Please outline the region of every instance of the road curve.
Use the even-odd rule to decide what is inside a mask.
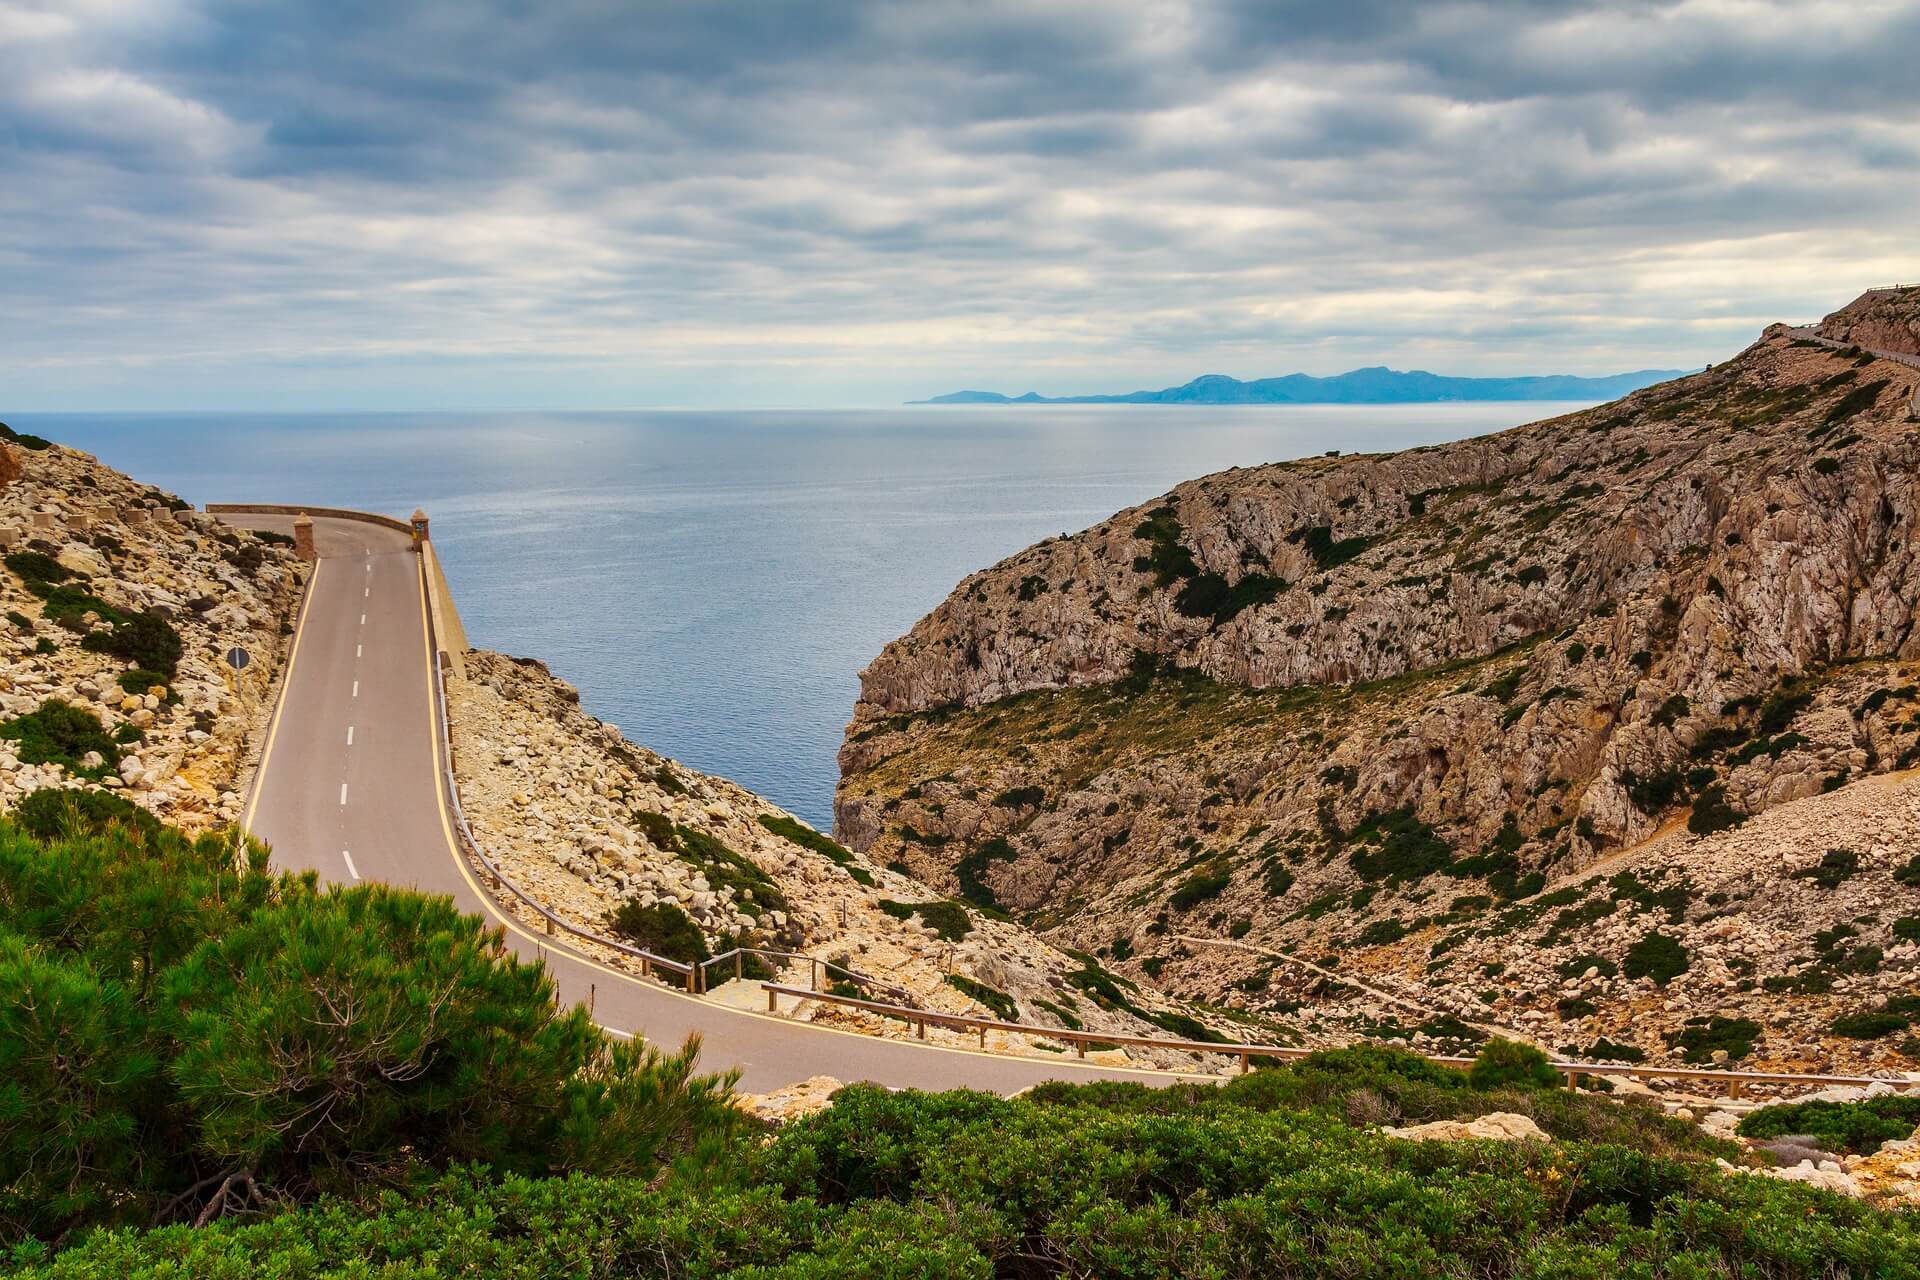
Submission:
[[[421,565],[403,533],[370,523],[317,517],[314,522],[319,561],[308,589],[244,824],[272,847],[276,867],[315,871],[329,883],[377,880],[451,896],[460,907],[502,924],[517,955],[544,960],[563,1000],[587,1004],[602,1027],[670,1047],[698,1033],[707,1068],[739,1068],[743,1089],[759,1093],[817,1075],[923,1089],[967,1087],[1010,1093],[1046,1080],[1118,1079],[1160,1084],[1183,1078],[1171,1073],[1048,1061],[880,1039],[721,1006],[612,969],[528,930],[485,895],[457,850],[437,770],[439,742]],[[288,532],[290,516],[223,513],[222,519],[239,527]]]

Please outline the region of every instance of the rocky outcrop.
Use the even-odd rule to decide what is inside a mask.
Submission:
[[[1914,289],[1897,287],[1871,290],[1847,306],[1827,317],[1817,329],[1821,336],[1866,348],[1920,356],[1920,309],[1913,304]]]
[[[604,936],[618,936],[610,920],[623,905],[668,903],[689,916],[714,954],[742,943],[802,953],[904,989],[915,1006],[933,1010],[1132,1035],[1161,1035],[1154,1020],[1192,1015],[1179,1001],[1108,976],[1096,962],[1068,955],[1016,924],[953,902],[899,871],[870,863],[830,843],[767,800],[728,780],[703,774],[639,746],[581,709],[578,691],[537,661],[474,649],[467,656],[468,680],[449,682],[450,716],[462,802],[476,838],[515,883],[570,922]],[[805,1001],[797,1016],[895,1037],[914,1033],[896,1019]],[[1016,1052],[1049,1052],[1021,1037],[995,1033],[986,1045]],[[788,965],[784,979],[805,988],[815,976],[803,960]],[[1291,1034],[1278,1021],[1242,1029],[1265,1040]],[[1142,1053],[1135,1060],[1192,1066],[1182,1055]],[[757,985],[747,984],[744,1001],[764,1008]],[[724,966],[710,974],[716,985],[733,976]],[[941,1042],[957,1036],[934,1029],[929,1037]]]
[[[1387,1136],[1416,1141],[1449,1141],[1474,1140],[1550,1142],[1550,1136],[1528,1116],[1506,1112],[1495,1112],[1466,1121],[1443,1120],[1405,1127],[1387,1127],[1382,1130]]]
[[[269,685],[278,666],[305,570],[283,544],[226,527],[175,498],[105,467],[87,455],[33,437],[10,434],[13,445],[0,445],[16,472],[0,512],[0,549],[8,558],[0,577],[0,809],[11,809],[25,794],[44,788],[103,787],[117,791],[175,825],[194,832],[237,819],[250,768],[248,743],[267,719]],[[68,754],[29,738],[23,723],[51,701],[76,710],[76,724],[105,739]],[[145,676],[125,651],[170,654],[168,632],[178,639],[176,669]],[[246,647],[257,661],[236,677],[220,660],[226,648]],[[135,630],[149,641],[138,646],[108,642],[110,635]]]
[[[1916,1065],[1897,1036],[1863,1042],[1830,1034],[1825,996],[1911,980],[1907,912],[1883,908],[1871,925],[1851,890],[1808,891],[1830,880],[1885,899],[1909,856],[1871,824],[1905,818],[1903,792],[1860,790],[1870,776],[1920,765],[1920,560],[1914,553],[1920,455],[1908,413],[1920,368],[1775,329],[1725,364],[1597,408],[1481,438],[1387,456],[1315,459],[1220,472],[974,575],[869,667],[842,753],[836,828],[853,848],[1019,917],[1170,991],[1359,1028],[1367,1019],[1292,957],[1313,958],[1461,1014],[1480,1008],[1504,1019],[1546,1011],[1537,1034],[1578,1049],[1617,1031],[1634,1054],[1888,1068]],[[1691,980],[1626,975],[1626,954],[1656,920],[1726,966]],[[1843,333],[1871,319],[1882,342],[1920,313],[1920,289],[1865,299],[1829,323]],[[1818,939],[1842,924],[1879,952],[1886,978],[1827,959]],[[1787,912],[1760,952],[1692,933],[1766,922],[1755,896]],[[1717,832],[1796,805],[1807,810],[1762,850]],[[1725,1051],[1702,1026],[1734,1008],[1773,1029]],[[1195,938],[1237,939],[1267,961],[1196,946]]]

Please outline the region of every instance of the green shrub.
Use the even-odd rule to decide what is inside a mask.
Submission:
[[[781,815],[763,815],[758,820],[762,827],[776,835],[828,858],[864,887],[873,887],[876,882],[870,871],[860,865],[852,852],[831,839],[794,819]]]
[[[991,1011],[996,1018],[1002,1021],[1013,1022],[1019,1020],[1019,1011],[1016,1003],[1010,995],[962,974],[952,973],[945,978],[948,984]]]
[[[1859,855],[1852,850],[1843,848],[1833,848],[1826,852],[1818,864],[1793,873],[1793,878],[1808,880],[1821,889],[1830,890],[1834,889],[1851,877],[1859,868]]]
[[[1288,535],[1286,540],[1303,548],[1313,560],[1316,567],[1324,573],[1357,557],[1372,545],[1374,540],[1367,537],[1334,539],[1330,525],[1303,526]]]
[[[1231,873],[1224,869],[1206,869],[1197,872],[1179,885],[1169,897],[1169,904],[1176,909],[1184,911],[1220,895],[1231,884]]]
[[[1349,855],[1349,862],[1363,880],[1412,881],[1444,869],[1453,861],[1453,850],[1429,825],[1419,819],[1410,807],[1390,812],[1371,814],[1346,835],[1347,840],[1364,846]]]
[[[1286,580],[1257,572],[1245,573],[1230,585],[1224,576],[1213,572],[1203,572],[1191,577],[1173,599],[1174,608],[1184,616],[1211,618],[1216,625],[1224,624],[1246,609],[1270,603],[1292,586]]]
[[[30,586],[34,584],[57,585],[76,577],[74,573],[61,564],[52,556],[39,551],[25,550],[8,553],[4,558],[4,564]]]
[[[112,835],[117,842],[144,847],[162,830],[160,822],[150,812],[106,790],[42,788],[24,796],[11,817],[21,830],[41,841]]]
[[[1556,965],[1556,971],[1561,978],[1566,979],[1580,978],[1590,968],[1598,971],[1599,976],[1610,978],[1617,975],[1618,969],[1614,963],[1604,957],[1591,954],[1578,954]]]
[[[1623,958],[1622,971],[1629,978],[1650,978],[1657,984],[1662,986],[1689,969],[1691,956],[1686,948],[1674,937],[1656,931],[1645,935],[1630,947]]]
[[[91,1237],[31,1280],[135,1276],[501,1275],[530,1280],[702,1276],[813,1278],[1072,1276],[1510,1277],[1514,1280],[1611,1280],[1615,1277],[1897,1277],[1920,1268],[1920,1229],[1911,1219],[1794,1184],[1714,1172],[1697,1131],[1645,1108],[1561,1090],[1491,1094],[1412,1081],[1388,1071],[1331,1071],[1309,1063],[1250,1075],[1227,1086],[1047,1085],[1018,1100],[962,1091],[934,1095],[858,1084],[838,1091],[830,1108],[786,1124],[736,1177],[704,1181],[688,1174],[659,1180],[492,1178],[476,1170],[317,1205],[264,1221]],[[1405,1143],[1369,1133],[1370,1117],[1418,1094],[1476,1106],[1525,1106],[1561,1144]]]
[[[1760,1025],[1752,1020],[1715,1016],[1690,1019],[1683,1030],[1663,1036],[1669,1046],[1681,1050],[1684,1061],[1693,1064],[1705,1064],[1711,1062],[1716,1051],[1724,1051],[1729,1060],[1736,1061],[1747,1056],[1762,1033]]]
[[[1016,850],[1005,837],[994,836],[962,857],[955,865],[954,869],[962,899],[976,908],[995,915],[1002,914],[995,892],[982,878],[989,865],[998,861],[1013,861],[1017,856]]]
[[[1724,785],[1706,787],[1697,797],[1688,819],[1688,830],[1695,835],[1707,835],[1734,827],[1745,821],[1747,816],[1729,805],[1726,800]]]
[[[1876,1040],[1906,1029],[1910,1024],[1907,1018],[1882,1010],[1861,1010],[1837,1018],[1831,1025],[1832,1033],[1846,1038],[1858,1040]]]
[[[1767,1106],[1752,1111],[1740,1121],[1736,1131],[1745,1138],[1764,1139],[1796,1134],[1813,1135],[1825,1150],[1857,1155],[1872,1155],[1888,1140],[1906,1138],[1920,1123],[1920,1095],[1889,1095],[1852,1102],[1818,1101]]]
[[[1920,915],[1910,915],[1897,918],[1891,923],[1890,930],[1893,939],[1910,942],[1920,941]]]
[[[1908,886],[1920,887],[1920,855],[1915,855],[1895,870],[1893,876],[1896,882]]]
[[[457,913],[449,900],[374,885],[320,892],[309,879],[269,876],[265,848],[219,833],[193,840],[131,814],[117,798],[81,795],[27,805],[28,830],[0,821],[0,1098],[0,1249],[30,1234],[52,1239],[96,1225],[188,1219],[293,1202],[323,1190],[376,1188],[411,1171],[481,1160],[500,1172],[587,1169],[643,1178],[700,1140],[737,1133],[742,1122],[726,1103],[726,1081],[693,1081],[692,1057],[608,1043],[580,1007],[560,1008],[542,968],[506,954],[488,923]]]
[[[1273,897],[1283,897],[1290,891],[1295,882],[1294,874],[1284,861],[1276,858],[1266,862],[1263,873],[1263,882],[1269,895]]]
[[[177,665],[183,654],[183,642],[176,629],[158,614],[145,611],[129,615],[122,615],[105,631],[90,631],[82,638],[82,647],[90,651],[109,654],[151,671],[163,673],[166,683],[171,683],[177,673]]]
[[[698,869],[715,891],[731,889],[738,909],[757,919],[768,911],[789,911],[788,900],[775,881],[750,860],[732,850],[717,838],[693,828],[677,824],[673,826],[674,850],[681,859]]]
[[[152,687],[168,685],[169,680],[159,672],[138,668],[134,668],[119,674],[116,679],[119,687],[126,693],[144,696]]]
[[[1646,1055],[1645,1051],[1636,1046],[1617,1043],[1603,1037],[1597,1040],[1583,1052],[1585,1057],[1607,1061],[1644,1062]]]
[[[18,432],[0,422],[0,437],[29,451],[41,451],[52,447],[52,441],[38,435]]]
[[[609,915],[607,923],[612,932],[640,949],[684,963],[695,963],[709,959],[711,954],[702,931],[681,907],[671,902],[663,901],[644,906],[635,899],[623,902]]]
[[[903,922],[918,914],[925,925],[933,929],[943,941],[957,942],[972,930],[972,919],[961,904],[947,901],[938,901],[922,903],[907,903],[882,899],[876,905],[884,912]]]
[[[1409,930],[1405,922],[1397,918],[1389,918],[1369,923],[1354,939],[1354,945],[1362,947],[1388,945],[1401,940],[1408,935]]]
[[[69,704],[59,699],[46,699],[35,711],[0,723],[0,739],[14,739],[19,760],[31,764],[58,763],[71,773],[81,776],[103,776],[120,754],[115,743],[106,733],[97,715],[89,710]],[[106,763],[89,768],[79,763],[89,752],[98,752]]]
[[[1547,1055],[1534,1046],[1494,1037],[1479,1052],[1468,1074],[1468,1081],[1474,1089],[1485,1091],[1510,1087],[1535,1089],[1556,1088],[1563,1082],[1561,1076],[1551,1065]]]

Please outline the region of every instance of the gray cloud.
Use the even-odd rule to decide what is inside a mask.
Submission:
[[[1718,359],[1769,319],[1809,317],[1879,279],[1920,276],[1910,229],[1920,185],[1920,79],[1912,71],[1920,4],[1695,0],[1673,3],[1232,2],[844,3],[704,0],[631,6],[589,0],[260,3],[255,0],[27,0],[0,13],[0,210],[0,409],[234,404],[886,402],[964,384],[1063,392],[1159,384],[1213,369],[1248,376],[1384,362],[1464,372],[1601,371]]]

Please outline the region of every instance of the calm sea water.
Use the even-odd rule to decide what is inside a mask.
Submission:
[[[1075,531],[1205,472],[1323,452],[1385,450],[1456,439],[1571,410],[1572,404],[1505,404],[1399,406],[1097,407],[456,415],[23,415],[10,425],[49,436],[193,501],[297,502],[429,515],[472,643],[543,660],[582,689],[584,705],[640,742],[702,770],[732,777],[825,828],[830,822],[836,751],[866,662],[941,600],[960,578],[1049,535]]]

